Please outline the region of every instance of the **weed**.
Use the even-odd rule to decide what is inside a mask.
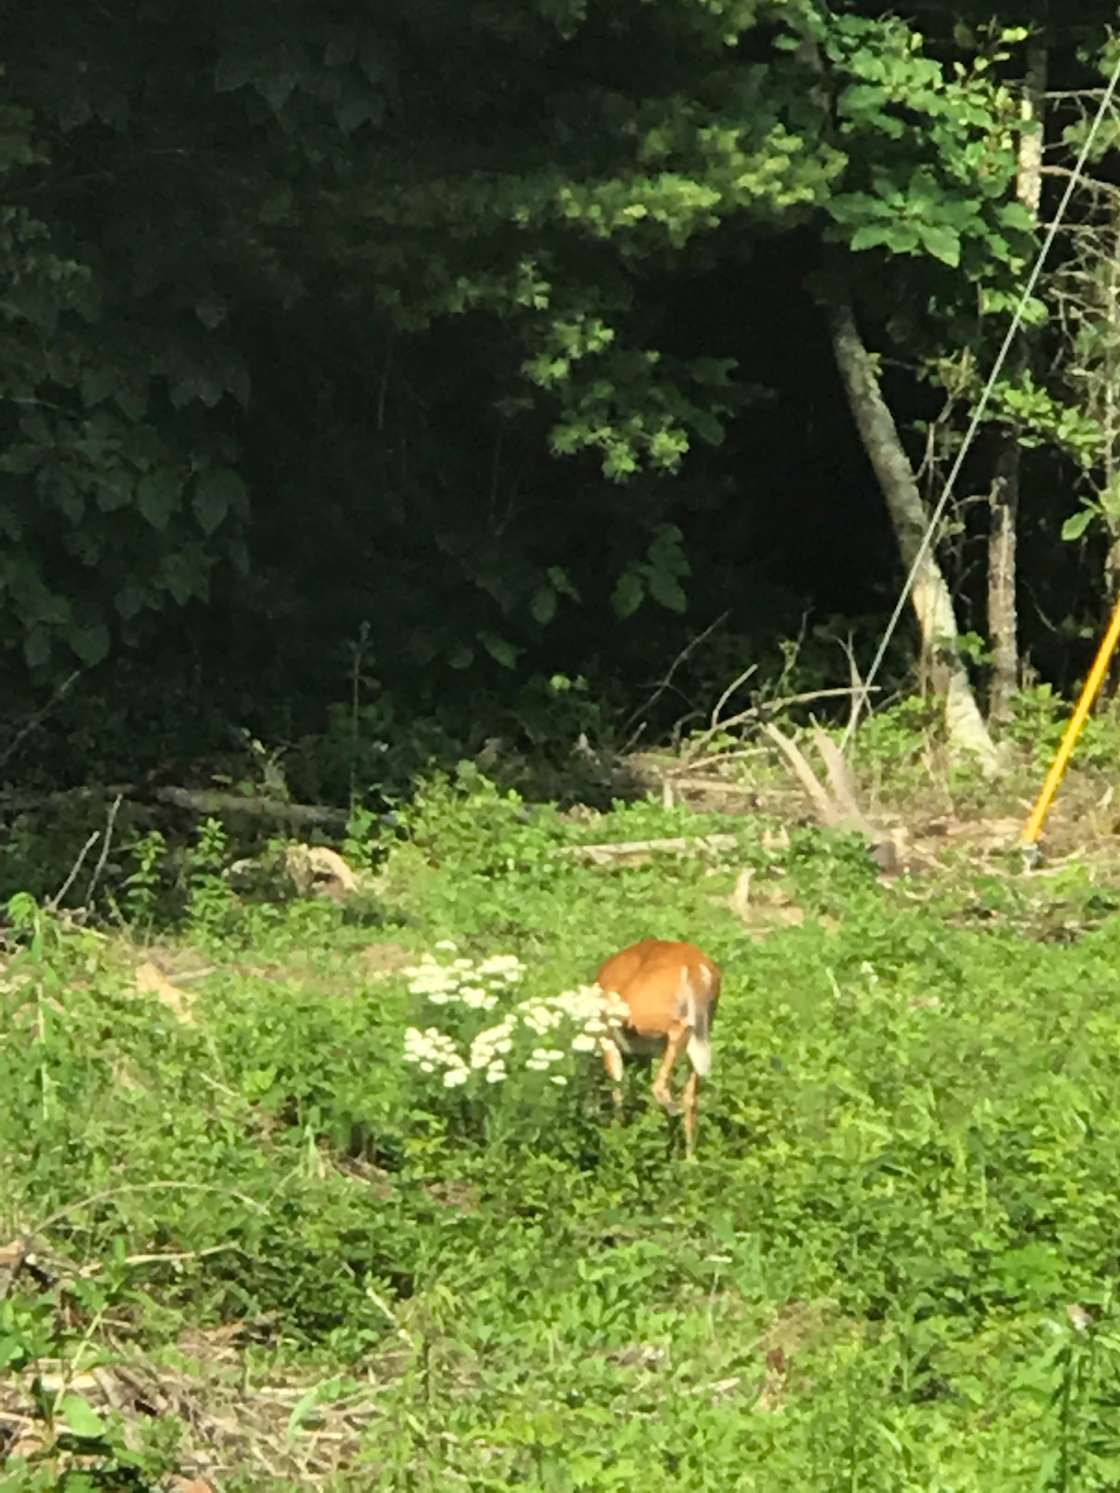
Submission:
[[[161,871],[167,848],[165,838],[159,830],[151,830],[147,834],[137,838],[129,848],[133,869],[125,879],[122,911],[129,924],[139,933],[150,931],[156,915],[160,889]]]

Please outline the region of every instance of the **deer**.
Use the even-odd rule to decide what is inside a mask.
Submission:
[[[608,958],[598,969],[597,982],[604,995],[619,997],[629,1013],[610,1035],[601,1038],[601,1048],[617,1112],[622,1106],[623,1057],[661,1058],[651,1089],[656,1102],[669,1114],[683,1113],[686,1157],[694,1158],[699,1086],[711,1069],[711,1028],[720,996],[721,972],[717,965],[693,943],[644,938]],[[682,1051],[686,1053],[692,1070],[685,1084],[681,1105],[674,1100],[668,1083]]]

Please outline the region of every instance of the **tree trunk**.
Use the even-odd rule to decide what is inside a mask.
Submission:
[[[987,616],[992,658],[988,708],[988,723],[998,731],[1010,724],[1013,698],[1019,683],[1016,580],[1017,576],[1017,524],[1020,492],[1021,452],[1016,431],[1001,434],[990,498],[990,521],[987,558],[988,570]]]
[[[1111,496],[1118,491],[1117,452],[1117,429],[1120,416],[1117,406],[1117,383],[1113,370],[1109,370],[1110,376],[1105,378],[1103,403],[1104,423],[1108,438],[1105,448],[1103,482],[1104,491]],[[1109,608],[1114,609],[1120,599],[1120,521],[1110,501],[1105,510],[1108,540],[1104,564],[1105,591]],[[1113,349],[1120,344],[1120,330],[1117,325],[1120,305],[1120,231],[1114,237],[1114,252],[1106,262],[1107,294],[1104,299],[1105,310],[1103,318],[1106,335]],[[1108,674],[1108,695],[1114,699],[1120,688],[1120,662],[1114,655]]]
[[[834,353],[854,419],[879,483],[904,564],[909,570],[916,558],[929,519],[908,457],[902,444],[892,415],[882,395],[873,362],[862,340],[849,301],[840,298],[830,307],[830,328]],[[924,648],[934,662],[936,684],[945,701],[945,720],[950,748],[973,755],[985,770],[996,770],[996,754],[957,646],[959,633],[950,591],[932,549],[927,550],[918,568],[911,594]]]
[[[1017,528],[1022,457],[1017,431],[1011,428],[1002,437],[990,499],[990,522],[988,552],[988,629],[993,652],[989,699],[988,722],[998,730],[1010,724],[1013,698],[1019,683],[1016,586],[1017,564]],[[1048,63],[1047,41],[1039,37],[1028,46],[1021,112],[1023,128],[1018,145],[1017,198],[1036,219],[1040,205],[1043,156],[1043,126]],[[1011,357],[1010,375],[1017,381],[1029,370],[1030,360],[1026,334],[1021,331]]]

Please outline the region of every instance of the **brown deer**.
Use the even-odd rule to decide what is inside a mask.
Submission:
[[[651,1089],[656,1100],[669,1113],[683,1112],[686,1153],[691,1158],[694,1153],[700,1080],[710,1072],[712,1056],[710,1033],[720,995],[721,971],[695,944],[646,938],[607,958],[598,971],[597,982],[604,994],[620,997],[629,1012],[621,1027],[600,1041],[605,1065],[612,1082],[615,1105],[620,1106],[624,1057],[661,1057]],[[682,1105],[673,1099],[668,1082],[681,1053],[686,1052],[692,1070],[684,1087]]]

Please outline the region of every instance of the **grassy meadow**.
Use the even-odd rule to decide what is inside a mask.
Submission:
[[[340,902],[233,895],[223,829],[210,823],[176,865],[155,837],[134,843],[111,918],[85,928],[17,895],[0,970],[0,1489],[496,1489],[902,1493],[1111,1488],[1120,1485],[1120,1317],[1112,1297],[1120,1242],[1120,901],[1108,860],[1079,855],[1026,875],[1017,855],[982,840],[975,804],[903,876],[882,879],[860,843],[769,812],[713,813],[640,800],[593,816],[530,805],[471,773],[428,783],[359,897]],[[617,1126],[601,1070],[567,1025],[517,1030],[500,1059],[454,1079],[430,1056],[433,1029],[460,1051],[519,1002],[546,1003],[589,982],[603,955],[646,933],[698,941],[726,972],[694,1163],[636,1075]],[[656,854],[588,865],[579,845],[730,834],[698,854]],[[751,869],[748,904],[730,898]]]

